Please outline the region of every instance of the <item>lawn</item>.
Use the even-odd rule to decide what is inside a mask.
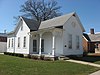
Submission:
[[[22,58],[11,56],[4,55],[0,55],[0,75],[87,75],[95,71],[99,70],[99,68],[94,67],[86,65],[78,64],[65,61],[48,61],[34,60],[26,58]]]

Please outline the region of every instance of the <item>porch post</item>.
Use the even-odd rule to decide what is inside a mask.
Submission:
[[[39,46],[39,55],[41,55],[41,46],[42,34],[40,34]]]
[[[52,54],[54,57],[55,53],[55,35],[53,33],[52,40]]]

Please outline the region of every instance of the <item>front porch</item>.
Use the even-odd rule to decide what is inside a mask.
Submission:
[[[31,54],[34,55],[40,56],[43,55],[46,57],[55,57],[58,55],[56,54],[60,52],[57,52],[57,46],[61,46],[63,45],[59,45],[58,41],[60,41],[61,43],[62,39],[62,29],[54,28],[52,29],[48,29],[40,30],[36,32],[31,32],[30,34],[31,38],[30,36],[31,40],[30,43],[31,41],[31,48],[32,46],[31,50]],[[58,40],[58,35],[60,37]]]

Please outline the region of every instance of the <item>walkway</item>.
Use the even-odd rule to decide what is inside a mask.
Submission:
[[[71,62],[78,63],[86,65],[94,66],[95,67],[99,67],[100,69],[100,65],[98,64],[96,64],[88,62],[81,61],[75,60],[69,59],[71,60],[65,60]]]
[[[100,70],[98,71],[97,71],[89,75],[100,75]]]
[[[5,53],[0,53],[0,54],[4,54]]]

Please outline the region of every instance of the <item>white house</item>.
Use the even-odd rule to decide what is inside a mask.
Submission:
[[[7,50],[7,34],[5,33],[0,33],[0,53],[8,51]]]
[[[42,55],[42,54],[46,56],[46,55],[51,57],[63,55],[78,55],[83,54],[82,39],[82,35],[85,30],[84,29],[79,19],[79,18],[75,12],[71,13],[69,13],[69,14],[58,17],[44,21],[39,25],[36,21],[22,17],[20,17],[19,22],[18,20],[17,26],[13,32],[8,33],[7,44],[7,52],[21,53],[24,54],[33,54]]]

